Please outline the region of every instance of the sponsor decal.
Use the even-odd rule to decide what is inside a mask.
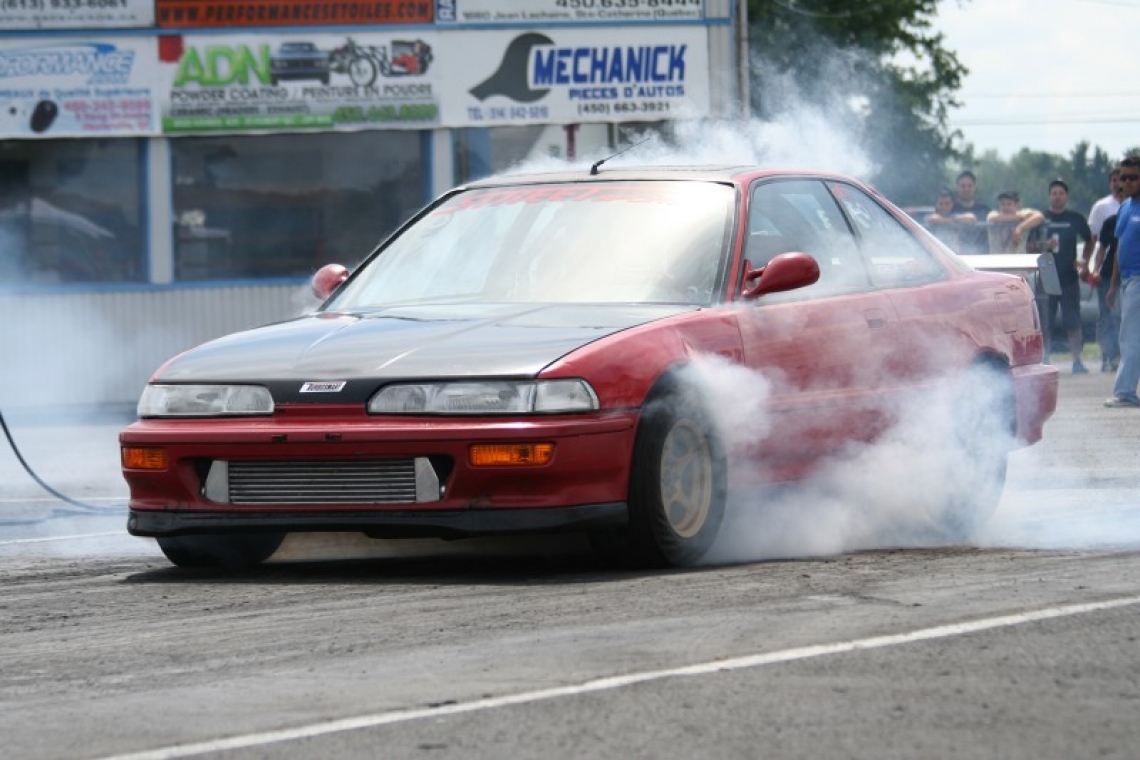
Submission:
[[[461,121],[476,124],[650,120],[705,113],[709,105],[709,77],[707,39],[703,29],[680,27],[663,32],[656,28],[632,28],[620,30],[551,30],[499,34],[498,54],[480,55],[479,66],[471,66],[475,77],[463,86],[468,99],[461,114],[449,110],[443,122]]]
[[[10,44],[0,39],[0,139],[10,135],[21,137],[48,137],[155,134],[157,110],[150,64],[155,50],[154,40],[136,39],[73,40],[29,44],[25,39]]]
[[[307,381],[300,388],[300,393],[334,393],[342,391],[346,385],[346,381]]]
[[[154,20],[153,0],[0,0],[0,30],[80,29],[85,30],[153,26]]]
[[[704,0],[437,0],[435,8],[435,21],[440,24],[486,25],[495,24],[611,24],[621,22],[651,23],[701,19],[705,17]]]
[[[155,8],[157,25],[164,28],[282,26],[306,26],[372,24],[427,24],[433,21],[433,0],[156,0]]]
[[[85,85],[112,85],[125,84],[129,79],[135,58],[135,51],[120,48],[113,44],[97,42],[80,42],[55,44],[20,49],[0,51],[0,79],[27,77],[54,77],[65,76],[82,78]]]
[[[374,127],[418,128],[439,122],[439,111],[432,35],[364,34],[350,37],[330,35],[264,37],[189,37],[159,45],[171,85],[162,123],[165,132],[270,130],[298,128],[351,129]]]

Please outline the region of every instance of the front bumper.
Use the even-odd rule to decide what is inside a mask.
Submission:
[[[477,536],[545,533],[626,525],[629,519],[625,503],[547,509],[476,509],[426,512],[414,510],[379,511],[301,512],[169,511],[130,510],[126,527],[131,535],[147,537],[244,532],[361,532],[375,538],[460,538]]]
[[[374,535],[452,536],[547,531],[624,522],[637,414],[631,411],[593,415],[464,419],[450,418],[378,418],[351,406],[285,405],[268,418],[140,420],[120,433],[122,446],[163,449],[170,464],[158,469],[122,469],[130,490],[129,532],[144,536],[255,530],[361,531]],[[371,465],[401,461],[416,463],[415,489],[393,499],[342,497],[336,480],[312,484],[328,464],[338,473],[356,463]],[[556,453],[546,465],[478,467],[468,461],[472,443],[513,443],[553,442]],[[238,488],[219,487],[217,474],[252,470],[251,479],[262,478],[253,499],[241,500]],[[431,470],[424,479],[425,462],[431,462]]]

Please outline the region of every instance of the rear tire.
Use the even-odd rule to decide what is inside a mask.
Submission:
[[[929,516],[940,538],[947,541],[964,542],[974,538],[996,512],[1004,489],[1008,466],[1008,456],[1014,445],[1016,430],[1015,396],[1008,369],[991,362],[983,362],[974,365],[956,382],[953,395],[955,415],[950,455],[953,459],[955,485],[947,491]]]
[[[267,559],[279,548],[285,537],[285,533],[256,533],[248,534],[189,535],[157,538],[158,545],[166,557],[176,566],[184,568],[206,568],[247,569],[257,566]]]
[[[632,467],[629,498],[630,520],[628,539],[633,558],[640,563],[658,566],[686,566],[694,564],[704,556],[715,540],[724,516],[727,485],[727,469],[723,449],[710,415],[699,401],[675,392],[658,397],[646,406],[637,436]]]

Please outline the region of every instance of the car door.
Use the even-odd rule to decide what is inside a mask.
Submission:
[[[890,301],[874,285],[845,215],[820,179],[763,179],[749,189],[745,257],[752,268],[761,267],[776,254],[796,251],[809,254],[820,264],[820,281],[802,289],[763,296],[740,305],[739,320],[745,362],[763,376],[769,384],[770,435],[755,444],[751,452],[764,467],[767,479],[798,479],[820,458],[853,440],[869,440],[881,430],[882,365],[889,351],[895,320]]]
[[[1010,296],[999,283],[988,291],[966,278],[950,278],[944,267],[918,238],[881,204],[861,189],[845,183],[831,182],[828,186],[848,216],[868,269],[872,284],[886,296],[896,317],[891,344],[884,365],[889,370],[885,377],[895,392],[929,381],[953,367],[965,364],[977,355],[980,346],[992,337],[970,326],[998,323],[998,330],[1002,331],[1000,315],[1009,311]]]

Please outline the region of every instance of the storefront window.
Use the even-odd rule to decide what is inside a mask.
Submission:
[[[22,140],[0,141],[0,287],[81,283],[140,282],[146,280],[142,190],[142,142],[134,139],[80,140]]]
[[[377,243],[425,203],[425,182],[420,133],[408,131],[370,131],[364,132],[194,138],[172,139],[173,197],[175,228],[175,277],[180,281],[243,278],[306,277],[327,262],[353,265],[374,248]]]

